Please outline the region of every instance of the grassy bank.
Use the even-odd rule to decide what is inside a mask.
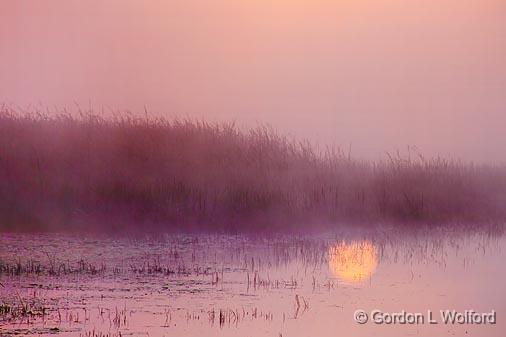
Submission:
[[[184,120],[152,120],[127,117],[106,119],[87,113],[74,118],[68,115],[19,114],[7,108],[0,110],[0,229],[70,229],[79,228],[117,230],[146,228],[189,229],[226,229],[230,230],[349,222],[372,223],[393,222],[406,224],[419,223],[454,223],[503,222],[506,218],[506,168],[470,165],[442,159],[388,157],[382,162],[353,161],[339,151],[317,151],[309,144],[288,139],[267,128],[257,128],[242,132],[229,123],[220,125]]]

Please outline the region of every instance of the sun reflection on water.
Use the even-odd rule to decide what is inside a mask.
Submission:
[[[360,282],[365,278],[367,278],[375,272],[378,261],[377,247],[368,240],[358,241],[348,242],[342,241],[334,245],[329,248],[329,268],[334,275],[344,281],[352,283]]]

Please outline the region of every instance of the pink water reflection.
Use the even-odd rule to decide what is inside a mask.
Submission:
[[[2,314],[0,320],[0,335],[24,334],[46,336],[92,336],[97,334],[148,336],[362,336],[453,335],[501,336],[504,329],[502,318],[506,311],[503,261],[506,256],[506,241],[503,235],[471,234],[458,237],[442,235],[405,236],[399,235],[376,236],[357,239],[339,236],[315,237],[276,237],[268,239],[254,239],[237,236],[168,236],[161,238],[133,239],[2,234],[0,252],[0,283],[0,303],[16,309],[20,300],[29,305],[34,315],[27,317]],[[370,323],[361,325],[354,322],[353,315],[356,309],[372,310],[425,312],[431,310],[437,313],[442,309],[496,311],[498,323],[494,325],[379,325]]]

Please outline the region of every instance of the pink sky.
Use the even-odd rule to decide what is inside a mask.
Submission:
[[[418,146],[423,153],[448,155],[481,162],[506,162],[506,5],[503,0],[292,0],[192,0],[142,1],[118,0],[100,1],[51,0],[41,1],[3,0],[0,5],[0,101],[14,105],[73,106],[74,100],[80,104],[143,111],[145,105],[153,113],[204,118],[212,120],[233,120],[242,125],[270,124],[286,133],[311,139],[321,144],[340,144],[347,148],[351,142],[354,156],[376,158],[387,150],[404,149],[409,145]]]

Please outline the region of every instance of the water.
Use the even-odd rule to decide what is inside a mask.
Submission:
[[[23,334],[45,336],[292,336],[431,336],[436,335],[503,336],[506,316],[506,292],[504,262],[506,258],[506,239],[501,230],[444,230],[405,232],[390,229],[375,232],[359,230],[315,236],[276,236],[257,238],[243,236],[187,235],[163,235],[132,238],[54,234],[0,234],[0,306],[0,336]],[[424,324],[357,324],[354,319],[354,312],[362,308],[369,316],[374,309],[387,313],[408,312],[424,314]],[[496,324],[442,324],[439,310],[446,310],[488,312],[495,310]],[[427,323],[429,309],[439,324]]]

